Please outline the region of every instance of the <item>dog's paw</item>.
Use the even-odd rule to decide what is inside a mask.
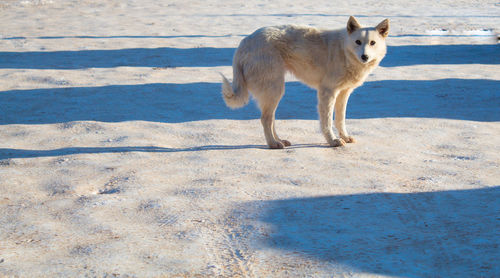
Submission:
[[[290,141],[286,140],[280,140],[282,144],[286,147],[287,147],[292,145]]]
[[[342,139],[334,139],[330,144],[331,147],[338,147],[343,146],[347,143]]]
[[[283,149],[285,146],[282,142],[276,141],[271,144],[269,144],[269,148],[272,149]]]
[[[347,143],[356,143],[356,142],[355,138],[351,136],[346,136],[348,137],[342,137],[343,140]]]

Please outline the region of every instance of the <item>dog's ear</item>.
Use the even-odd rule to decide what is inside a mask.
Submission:
[[[347,24],[347,32],[350,34],[357,30],[361,28],[361,26],[357,20],[352,16],[350,16],[350,17]]]
[[[385,19],[376,26],[376,29],[383,38],[384,36],[384,38],[388,36],[389,28],[389,19]]]

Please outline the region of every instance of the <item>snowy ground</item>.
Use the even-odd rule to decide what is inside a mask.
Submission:
[[[32,276],[147,277],[163,276],[338,277],[383,276],[410,277],[500,277],[500,88],[500,50],[496,35],[500,29],[500,4],[481,1],[397,1],[342,3],[335,1],[230,1],[115,1],[9,0],[0,2],[0,276]],[[333,149],[326,146],[318,128],[315,92],[289,77],[287,92],[278,109],[278,133],[295,145],[284,150],[267,150],[255,104],[233,111],[225,107],[220,96],[220,71],[230,77],[232,55],[241,38],[261,26],[293,23],[328,28],[342,28],[350,15],[356,15],[361,22],[371,26],[386,18],[392,19],[387,57],[365,84],[352,95],[348,108],[348,127],[359,143]]]

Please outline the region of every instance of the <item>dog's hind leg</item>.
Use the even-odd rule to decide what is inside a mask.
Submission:
[[[263,126],[265,136],[267,144],[272,149],[283,149],[285,146],[281,141],[276,138],[275,134],[275,130],[274,126],[275,122],[275,111],[277,104],[276,102],[276,104],[273,108],[271,105],[262,106],[261,108],[262,112],[261,118],[261,122]]]
[[[272,149],[281,149],[292,144],[286,140],[281,140],[278,136],[276,132],[275,125],[275,115],[276,109],[284,93],[284,80],[278,80],[271,86],[262,86],[260,92],[254,95],[259,105],[261,112],[261,122],[263,126],[265,136],[268,146]]]
[[[276,133],[275,124],[275,115],[276,109],[284,93],[285,83],[285,65],[283,60],[279,51],[269,44],[266,38],[258,46],[258,50],[249,50],[245,59],[243,69],[245,79],[247,87],[257,101],[261,112],[261,121],[268,146],[272,149],[281,149],[290,145],[289,141],[280,139]]]
[[[274,121],[273,123],[273,130],[275,137],[276,140],[281,142],[285,147],[290,146],[292,145],[290,141],[284,139],[280,139],[276,132],[275,127]]]

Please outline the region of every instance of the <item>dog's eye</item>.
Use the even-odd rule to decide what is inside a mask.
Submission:
[[[361,45],[361,41],[360,40],[356,40],[355,42],[357,45]]]
[[[376,42],[375,41],[371,41],[370,44],[371,46],[372,44],[372,46],[376,44]]]

